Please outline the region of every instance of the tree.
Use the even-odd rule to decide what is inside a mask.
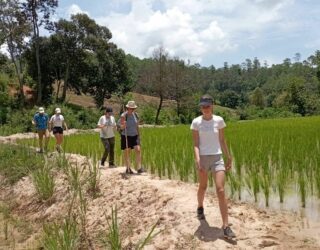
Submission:
[[[153,86],[153,90],[156,95],[160,98],[155,119],[155,124],[159,124],[159,118],[160,112],[162,108],[164,98],[166,98],[169,91],[168,66],[168,52],[163,48],[165,47],[160,46],[153,51],[153,58],[154,62],[152,70],[154,74],[152,78],[151,83]]]
[[[250,98],[250,102],[251,104],[261,108],[264,108],[265,106],[265,100],[263,90],[262,92],[261,88],[257,87],[252,93]]]
[[[94,97],[97,107],[102,107],[105,98],[109,99],[114,92],[119,96],[123,96],[131,87],[131,81],[129,69],[125,57],[125,53],[114,44],[110,42],[112,35],[108,28],[97,24],[85,14],[78,14],[73,16],[72,17],[72,21],[76,28],[76,34],[74,38],[70,40],[70,36],[67,40],[71,42],[70,50],[71,54],[67,65],[70,65],[75,52],[77,56],[85,51],[86,65],[82,72],[82,76],[85,80],[81,83],[84,85],[80,88],[86,93],[90,93]],[[72,44],[73,41],[76,44]]]
[[[178,117],[180,117],[182,109],[183,99],[187,96],[191,94],[194,88],[193,88],[190,77],[189,78],[188,70],[184,62],[177,57],[172,60],[169,61],[170,65],[171,73],[170,71],[171,78],[170,76],[170,81],[172,81],[172,91],[170,91],[170,97],[174,100],[176,101],[177,107],[177,113]]]
[[[236,108],[238,105],[240,101],[240,97],[235,91],[229,90],[227,90],[222,93],[221,92],[220,99],[220,104],[223,106],[231,108]]]
[[[0,2],[0,32],[3,36],[0,41],[0,46],[3,42],[7,44],[9,53],[12,61],[14,65],[19,84],[19,95],[20,105],[24,105],[24,94],[23,90],[24,78],[24,66],[22,58],[22,54],[26,48],[26,44],[25,39],[29,34],[31,30],[30,25],[26,22],[26,18],[21,12],[19,8],[19,4],[18,0],[4,0]]]
[[[290,80],[290,82],[288,88],[289,98],[289,102],[291,105],[291,110],[296,113],[299,113],[304,116],[306,113],[306,103],[305,88],[305,84],[304,79],[296,77],[295,77]]]
[[[35,45],[35,51],[37,66],[37,102],[39,105],[42,101],[42,95],[43,85],[41,75],[40,50],[40,43],[39,39],[40,35],[39,28],[44,24],[46,29],[52,29],[52,24],[50,21],[50,17],[52,13],[53,15],[54,10],[58,5],[58,0],[27,0],[22,3],[22,8],[25,15],[28,21],[32,24],[33,32],[33,38]]]

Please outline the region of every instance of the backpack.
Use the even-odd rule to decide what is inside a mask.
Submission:
[[[116,128],[117,130],[120,134],[121,135],[123,130],[125,129],[121,129],[121,115],[116,124]],[[138,117],[137,113],[133,112],[134,117],[138,122],[139,120],[139,115]],[[127,112],[125,112],[125,118],[127,122],[128,117]]]

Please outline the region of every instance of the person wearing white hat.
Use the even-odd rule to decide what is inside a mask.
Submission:
[[[39,139],[39,152],[42,153],[47,150],[49,139],[48,123],[49,119],[48,115],[46,114],[43,107],[39,107],[38,111],[34,116],[32,122],[33,125],[35,125],[38,135]],[[45,145],[43,149],[43,146],[43,137],[45,137]]]
[[[60,153],[62,149],[61,147],[63,140],[63,126],[66,130],[68,129],[64,117],[61,113],[61,109],[60,108],[56,108],[55,110],[55,114],[51,117],[49,124],[50,130],[51,132],[51,128],[54,136],[55,136],[56,140],[56,150]]]
[[[139,133],[139,119],[135,111],[137,107],[134,101],[128,101],[127,106],[126,104],[127,111],[122,114],[120,119],[121,137],[121,150],[124,151],[124,157],[127,169],[125,173],[132,174],[133,172],[130,166],[130,155],[131,149],[134,149],[136,154],[136,168],[138,173],[142,173],[145,171],[141,165],[141,151]]]

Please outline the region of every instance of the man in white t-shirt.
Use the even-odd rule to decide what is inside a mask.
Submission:
[[[195,161],[198,172],[199,186],[197,196],[198,202],[197,215],[199,219],[205,219],[204,212],[203,203],[208,180],[208,174],[212,173],[215,183],[223,225],[223,229],[224,237],[230,239],[236,237],[229,225],[228,218],[228,207],[224,189],[225,179],[225,171],[230,169],[232,165],[232,159],[227,146],[224,135],[224,128],[226,125],[222,117],[213,115],[213,98],[209,95],[205,95],[201,97],[199,105],[201,109],[202,115],[193,120],[191,125],[194,147]],[[224,164],[222,153],[224,154],[227,160],[226,164]]]
[[[109,167],[115,167],[114,160],[115,135],[116,126],[116,122],[114,117],[112,114],[113,111],[111,107],[107,107],[103,116],[101,116],[98,122],[97,126],[101,129],[100,132],[100,138],[102,143],[104,147],[104,153],[101,160],[101,165],[104,166],[106,160],[109,154]]]

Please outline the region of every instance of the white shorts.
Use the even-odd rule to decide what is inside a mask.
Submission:
[[[217,155],[200,155],[200,166],[206,170],[204,171],[210,171],[214,172],[221,171],[225,171],[225,166],[223,158],[221,154]]]

